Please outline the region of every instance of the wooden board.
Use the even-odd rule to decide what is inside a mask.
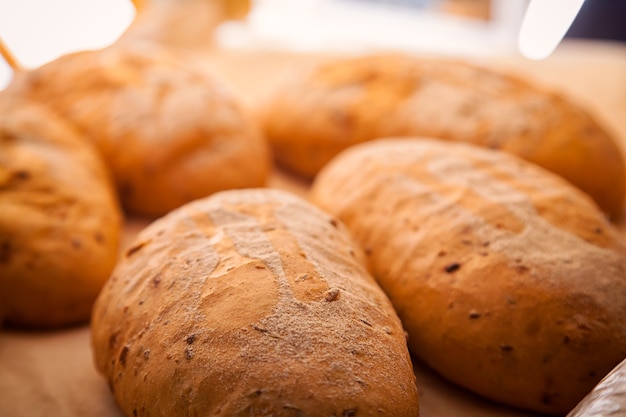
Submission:
[[[121,417],[105,381],[96,372],[92,360],[88,326],[53,332],[39,333],[8,331],[0,332],[0,417],[83,417]],[[486,63],[526,75],[571,95],[586,105],[617,134],[621,141],[622,149],[626,149],[626,45],[573,43],[564,46],[558,53],[546,61],[532,62],[516,57],[502,57],[489,59]],[[327,55],[300,55],[283,52],[230,51],[206,56],[206,65],[232,86],[249,105],[269,92],[274,82],[298,65],[308,65],[327,59]],[[468,417],[530,417],[538,415],[494,404],[450,384],[415,360],[415,367],[420,395],[421,415],[425,417],[463,416]],[[288,190],[306,197],[306,184],[277,171],[271,181],[270,186]],[[129,220],[126,229],[126,242],[146,225],[145,221]],[[619,225],[626,235],[626,221]]]

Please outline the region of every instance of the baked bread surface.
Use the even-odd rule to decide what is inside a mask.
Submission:
[[[117,257],[121,222],[120,211],[110,176],[96,150],[65,123],[36,104],[1,97],[0,102],[0,319],[4,318],[6,324],[23,327],[47,328],[87,322],[96,296],[112,270]]]
[[[409,335],[410,351],[450,380],[496,401],[544,413],[565,415],[614,366],[626,356],[626,249],[622,240],[591,199],[561,178],[511,155],[470,145],[423,139],[404,139],[372,141],[344,151],[320,172],[312,187],[311,200],[344,222],[367,253],[373,273],[393,303]]]
[[[131,45],[97,51],[87,51],[66,55],[35,70],[20,74],[8,89],[9,93],[39,101],[72,123],[96,145],[113,172],[122,203],[127,210],[140,215],[159,216],[187,202],[225,189],[264,186],[270,170],[269,149],[256,124],[239,105],[232,94],[206,71],[163,48],[145,45],[135,46]]]
[[[475,144],[512,153],[560,175],[590,195],[611,216],[618,217],[622,210],[626,183],[626,172],[621,151],[612,137],[587,111],[568,98],[507,74],[461,62],[385,54],[335,60],[321,65],[310,71],[303,71],[283,83],[261,109],[265,131],[278,161],[282,166],[307,177],[312,177],[339,152],[354,144],[385,137],[430,137]]]
[[[389,301],[364,267],[364,256],[342,224],[310,204],[283,191],[260,189],[228,191],[185,205],[147,227],[128,250],[96,302],[92,324],[93,346],[97,367],[104,374],[122,411],[128,416],[387,416],[418,416],[417,388],[402,326]]]

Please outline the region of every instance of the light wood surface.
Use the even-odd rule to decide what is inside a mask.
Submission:
[[[88,327],[83,327],[44,333],[3,330],[0,334],[0,417],[45,417],[52,416],[75,417],[121,417],[105,382],[96,372],[92,362]],[[483,63],[516,72],[564,92],[584,104],[618,136],[623,152],[626,148],[626,45],[598,43],[567,43],[548,60],[535,62],[512,56],[492,58]],[[271,91],[274,82],[301,65],[310,65],[330,57],[325,55],[301,55],[283,52],[228,51],[204,56],[205,64],[235,90],[249,106],[255,103]],[[426,417],[462,416],[469,417],[530,417],[536,415],[494,404],[446,382],[416,360],[415,365],[421,399],[421,416]],[[282,188],[306,197],[306,184],[277,171],[269,186]],[[145,225],[147,221],[129,220],[125,235],[129,239]],[[619,226],[626,234],[626,222],[622,222]]]

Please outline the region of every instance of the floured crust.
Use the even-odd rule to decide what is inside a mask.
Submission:
[[[612,138],[585,110],[560,95],[542,90],[519,79],[465,63],[424,59],[400,55],[375,55],[346,59],[325,64],[311,72],[305,72],[283,86],[264,107],[264,127],[278,160],[282,165],[305,176],[312,177],[336,154],[353,144],[384,137],[416,136],[431,137],[470,143],[507,151],[544,167],[562,176],[592,196],[604,210],[616,217],[622,210],[626,183],[626,173],[621,152]]]
[[[142,215],[159,216],[189,201],[226,189],[263,186],[269,174],[270,160],[268,147],[254,123],[221,84],[206,73],[161,48],[126,45],[122,47],[66,55],[33,71],[21,74],[8,89],[9,93],[43,102],[73,124],[97,145],[114,174],[123,205],[130,211]]]
[[[34,104],[3,98],[0,102],[0,316],[7,324],[41,328],[83,323],[89,320],[92,305],[100,289],[112,270],[116,260],[121,226],[121,216],[109,174],[96,151],[64,123]]]
[[[410,350],[447,378],[478,393],[504,403],[541,412],[562,414],[570,410],[626,353],[626,249],[620,237],[588,197],[558,177],[513,156],[476,147],[425,139],[399,139],[370,142],[345,151],[320,172],[312,188],[311,200],[344,221],[368,255],[375,276],[392,301],[408,332]]]
[[[92,324],[93,344],[97,366],[108,379],[118,404],[127,416],[182,416],[193,415],[238,416],[314,416],[418,416],[417,394],[404,332],[390,302],[364,268],[364,256],[341,224],[304,201],[282,191],[262,189],[223,192],[185,206],[167,215],[144,230],[127,252],[96,303]]]

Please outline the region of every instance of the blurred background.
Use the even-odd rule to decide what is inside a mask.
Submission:
[[[220,47],[246,49],[313,51],[352,51],[389,49],[459,56],[497,56],[520,54],[516,41],[530,0],[253,0],[253,10],[243,22],[223,24],[218,30],[217,42]],[[130,0],[0,0],[0,37],[25,67],[35,67],[68,52],[103,47],[113,42],[134,19],[135,10]],[[626,0],[586,0],[567,34],[568,38],[602,39],[619,42],[626,41]],[[0,61],[0,89],[10,81],[12,72],[5,62]],[[557,0],[535,0],[553,2]]]

